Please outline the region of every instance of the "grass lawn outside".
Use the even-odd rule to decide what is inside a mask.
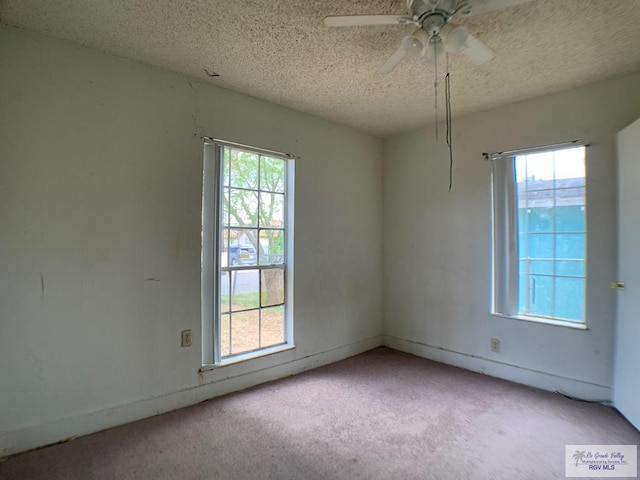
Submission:
[[[283,343],[284,339],[284,305],[260,308],[259,294],[255,292],[236,294],[232,296],[231,312],[229,314],[229,295],[223,295],[221,299],[221,305],[223,313],[221,317],[221,344],[223,357],[233,355]],[[266,298],[263,298],[263,306],[266,302]]]

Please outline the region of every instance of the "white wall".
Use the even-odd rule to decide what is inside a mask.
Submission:
[[[453,191],[448,193],[448,154],[444,142],[437,144],[433,141],[433,128],[412,131],[387,140],[384,146],[383,175],[384,207],[384,342],[391,346],[431,358],[547,389],[560,388],[579,396],[611,397],[615,296],[608,283],[615,280],[616,238],[615,133],[640,115],[640,76],[636,75],[540,98],[454,120],[454,168]],[[562,142],[582,138],[592,144],[587,150],[587,220],[588,224],[587,311],[589,330],[585,331],[489,316],[491,277],[490,163],[482,159],[482,152],[493,152]],[[490,337],[497,337],[501,343],[499,354],[490,352]],[[456,89],[464,88],[461,78],[453,87],[453,103]]]
[[[381,141],[351,129],[224,90],[170,72],[4,27],[0,29],[0,368],[0,456],[139,418],[339,359],[381,344]],[[295,350],[200,374],[200,231],[203,135],[299,155],[296,166],[295,299]],[[194,333],[192,348],[180,348],[180,331],[191,327]]]

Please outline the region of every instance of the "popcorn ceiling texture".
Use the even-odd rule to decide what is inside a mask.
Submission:
[[[212,84],[341,123],[383,137],[434,122],[434,68],[422,61],[405,58],[389,76],[375,75],[375,70],[397,47],[402,37],[412,31],[412,26],[385,26],[325,28],[321,20],[328,15],[365,14],[405,14],[405,0],[119,0],[0,0],[0,22],[186,74]],[[502,10],[457,20],[497,52],[496,59],[479,68],[460,55],[450,56],[450,64],[454,117],[634,72],[640,71],[640,0],[535,0]],[[442,75],[439,98],[444,99]],[[440,120],[445,110],[442,102],[439,108]],[[220,75],[211,78],[204,70]]]

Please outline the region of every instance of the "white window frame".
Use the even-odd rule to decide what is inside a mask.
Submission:
[[[585,282],[585,308],[583,321],[575,321],[558,318],[523,314],[519,312],[518,285],[518,230],[516,189],[514,160],[516,156],[554,151],[588,145],[583,141],[577,140],[572,142],[494,153],[486,155],[492,163],[492,259],[492,292],[491,315],[496,316],[586,330],[587,326],[586,296],[587,287]],[[587,267],[587,257],[585,253],[585,270]]]
[[[294,348],[293,315],[294,302],[293,298],[294,218],[294,163],[296,156],[206,137],[204,147],[203,174],[201,279],[202,364],[204,369],[246,360]],[[285,224],[284,294],[285,298],[284,309],[284,343],[225,358],[221,354],[220,291],[219,281],[221,270],[220,260],[221,244],[221,220],[220,216],[223,188],[222,183],[223,153],[225,147],[285,160],[286,164],[285,199]],[[255,269],[260,270],[260,266],[256,265]]]

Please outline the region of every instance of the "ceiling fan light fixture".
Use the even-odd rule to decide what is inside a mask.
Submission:
[[[467,28],[463,26],[454,26],[450,24],[446,24],[441,30],[440,34],[445,48],[448,53],[460,53],[466,48],[469,36],[469,32]]]
[[[405,55],[413,57],[418,58],[422,56],[424,52],[424,45],[416,36],[412,35],[408,35],[402,38],[401,45],[401,49]]]
[[[432,65],[437,64],[439,65],[444,63],[446,54],[444,43],[438,38],[433,38],[429,44],[426,48],[427,52],[426,58],[427,62]]]

